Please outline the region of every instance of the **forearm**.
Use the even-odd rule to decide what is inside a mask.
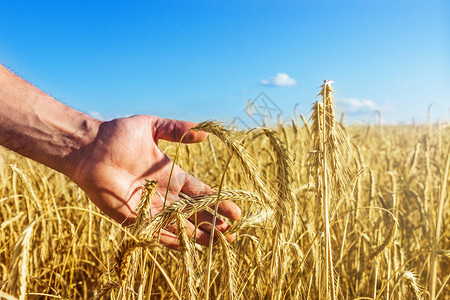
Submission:
[[[95,138],[100,121],[94,119],[59,102],[53,98],[12,73],[0,64],[0,144],[5,147],[66,174],[73,167],[71,157],[84,146],[90,143]]]

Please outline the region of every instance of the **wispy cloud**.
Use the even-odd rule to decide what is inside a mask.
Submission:
[[[337,99],[336,102],[336,106],[344,112],[346,113],[353,114],[369,113],[379,109],[379,108],[372,100],[366,99],[362,99],[362,100],[355,98],[346,98],[344,99]]]
[[[117,114],[117,115],[106,114],[94,111],[91,111],[87,114],[94,118],[103,121],[109,121],[118,118],[124,118],[132,116],[132,114],[125,114],[121,115]]]
[[[278,74],[274,77],[267,79],[260,80],[263,85],[276,86],[292,86],[296,84],[296,83],[295,79],[291,78],[288,74],[284,73],[276,73]]]
[[[88,111],[88,115],[89,115],[94,118],[99,120],[104,121],[108,120],[109,118],[102,114],[98,112],[94,111],[90,111],[89,113]]]

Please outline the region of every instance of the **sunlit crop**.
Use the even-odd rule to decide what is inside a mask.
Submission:
[[[174,143],[161,143],[161,148],[184,169],[215,188],[216,194],[193,198],[184,195],[151,220],[147,212],[155,195],[153,182],[149,180],[145,186],[136,224],[131,228],[124,228],[101,213],[75,184],[61,174],[6,150],[0,149],[0,298],[13,299],[55,298],[72,299],[150,299],[325,299],[446,299],[450,297],[449,279],[450,275],[449,170],[450,127],[444,123],[421,125],[352,125],[345,128],[335,115],[332,86],[326,81],[310,114],[309,122],[284,124],[272,129],[256,129],[249,132],[227,130],[216,122],[201,122],[196,129],[211,132],[206,142],[187,146]],[[237,234],[237,240],[230,244],[222,233],[216,231],[215,246],[201,247],[188,237],[183,223],[203,208],[214,212],[219,201],[235,201],[242,209],[243,215],[227,232]],[[158,231],[169,224],[175,224],[180,242],[180,250],[170,250],[157,243]]]

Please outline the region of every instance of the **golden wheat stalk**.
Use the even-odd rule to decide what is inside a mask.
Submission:
[[[11,260],[12,262],[9,279],[8,288],[13,295],[18,297],[21,300],[26,299],[27,287],[27,278],[30,273],[29,269],[30,261],[30,252],[34,230],[34,226],[38,222],[34,221],[24,229],[15,246]]]

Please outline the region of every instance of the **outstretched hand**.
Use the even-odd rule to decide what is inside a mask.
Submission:
[[[120,223],[131,224],[136,217],[135,210],[141,198],[142,187],[146,179],[158,181],[157,188],[161,197],[157,194],[152,201],[151,212],[153,216],[162,210],[172,165],[171,161],[160,149],[157,144],[159,139],[175,142],[179,142],[185,132],[194,126],[194,123],[159,118],[154,116],[142,115],[102,122],[63,104],[12,73],[0,64],[0,145],[48,166],[71,177],[100,209]],[[190,196],[201,195],[211,193],[211,189],[194,177],[175,166],[168,192],[166,205],[176,201],[180,192]],[[187,231],[191,238],[195,236],[198,244],[208,245],[212,229],[213,215],[206,211],[197,213],[196,220],[201,226],[197,230],[192,222],[187,222]],[[223,202],[219,208],[219,214],[236,221],[240,216],[240,209],[232,202]],[[178,241],[173,228],[163,232],[159,241],[171,247],[177,247]],[[183,139],[184,143],[202,142],[206,137],[206,133],[193,131],[189,131]],[[215,227],[223,232],[230,226],[218,218]],[[235,236],[229,236],[228,240],[233,240]]]
[[[162,208],[172,166],[172,162],[161,150],[157,144],[159,139],[175,142],[179,142],[185,132],[194,127],[195,123],[160,118],[146,115],[139,115],[100,123],[96,137],[93,142],[87,145],[72,155],[71,159],[75,161],[72,165],[76,166],[69,176],[86,192],[89,197],[99,208],[118,222],[128,224],[132,223],[136,217],[135,209],[139,203],[145,179],[158,181],[157,189],[162,198],[157,194],[152,200],[151,215],[155,216]],[[212,192],[211,188],[175,165],[167,196],[167,205],[178,199],[180,191],[190,196],[203,195]],[[207,211],[197,213],[197,221],[201,228],[195,229],[194,222],[187,222],[187,231],[190,238],[195,235],[197,244],[208,245],[210,240],[210,233],[212,229],[213,215]],[[236,221],[240,216],[240,208],[232,202],[224,202],[219,205],[219,214]],[[160,242],[172,248],[176,248],[178,244],[177,235],[169,229],[161,233]],[[201,142],[207,137],[207,133],[190,130],[183,138],[183,143],[190,143]],[[216,229],[223,232],[230,226],[219,218],[216,221]],[[228,236],[229,241],[234,240],[235,236]]]

